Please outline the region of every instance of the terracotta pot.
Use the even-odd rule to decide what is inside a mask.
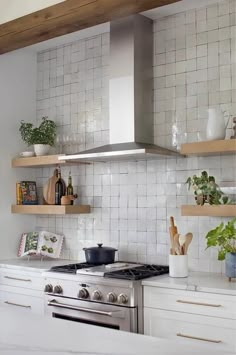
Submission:
[[[196,197],[195,195],[195,200],[197,205],[204,205],[207,200],[207,196],[205,195],[197,195]]]
[[[197,195],[199,196],[195,196],[195,200],[197,205],[204,205],[206,203],[213,204],[213,198],[210,194],[209,196],[205,195]]]

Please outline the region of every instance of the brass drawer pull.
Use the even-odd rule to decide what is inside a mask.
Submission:
[[[21,281],[27,282],[31,282],[33,280],[29,279],[25,279],[12,277],[8,276],[4,276],[4,278],[12,280]]]
[[[31,306],[24,305],[10,302],[9,301],[5,301],[4,303],[10,305],[21,307],[26,308],[31,308]]]
[[[192,336],[180,333],[175,334],[179,337],[181,337],[191,339],[203,341],[214,343],[222,343],[222,341],[220,340],[216,340],[204,338]]]
[[[177,300],[176,302],[185,304],[189,304],[203,306],[213,307],[218,308],[223,306],[219,304],[214,304],[206,303],[196,302],[181,300]]]

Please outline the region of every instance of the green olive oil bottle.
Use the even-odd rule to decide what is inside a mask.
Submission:
[[[73,188],[72,181],[71,172],[69,172],[68,182],[67,189],[67,195],[73,195]],[[71,201],[71,205],[73,205],[74,201],[72,199]]]

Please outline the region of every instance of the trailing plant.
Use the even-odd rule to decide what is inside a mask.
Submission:
[[[212,247],[217,247],[219,248],[218,253],[218,260],[224,260],[227,253],[236,253],[236,218],[233,218],[232,220],[225,224],[223,222],[214,229],[210,230],[207,234],[206,236],[207,242],[207,248]]]
[[[215,177],[211,176],[209,176],[207,172],[203,171],[200,176],[194,175],[192,177],[188,177],[186,184],[188,184],[188,189],[193,188],[195,197],[196,203],[200,205],[204,205],[206,203],[210,203],[208,204],[213,205],[226,204],[230,202],[228,196],[225,196],[223,192],[221,191],[219,186],[215,181]]]
[[[41,123],[38,127],[34,127],[32,123],[27,123],[21,120],[21,124],[19,130],[21,134],[22,139],[28,146],[36,144],[44,144],[52,146],[54,146],[55,142],[56,132],[56,125],[54,121],[50,120],[46,117],[43,117]]]

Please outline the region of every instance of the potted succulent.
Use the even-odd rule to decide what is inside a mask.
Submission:
[[[225,260],[226,264],[226,276],[230,279],[236,277],[236,218],[233,218],[232,220],[225,224],[223,222],[216,227],[216,228],[209,231],[206,236],[207,244],[207,248],[212,247],[219,247],[218,256],[218,260]]]
[[[193,188],[196,202],[199,205],[203,205],[206,203],[213,205],[226,204],[230,202],[228,196],[224,195],[224,194],[220,189],[219,185],[215,183],[215,179],[213,176],[209,176],[207,172],[203,171],[200,176],[194,175],[192,177],[188,177],[186,184],[188,184],[188,189]]]
[[[34,147],[35,154],[38,156],[45,155],[47,154],[50,148],[50,146],[54,146],[55,142],[56,132],[56,125],[54,121],[50,120],[46,117],[42,117],[42,121],[38,127],[34,127],[32,123],[26,123],[22,120],[21,123],[19,130],[21,134],[22,139],[28,146],[33,145]]]

